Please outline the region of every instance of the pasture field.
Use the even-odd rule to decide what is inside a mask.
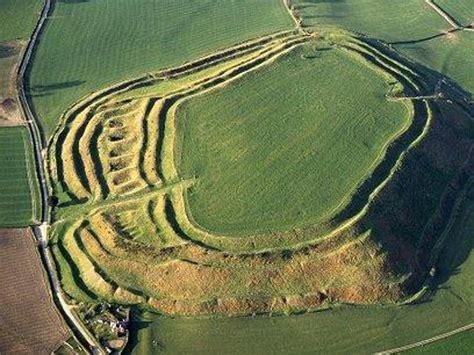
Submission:
[[[321,1],[293,0],[296,11],[302,18],[304,25],[309,27],[325,25],[332,25],[360,33],[389,42],[393,42],[422,39],[439,33],[450,28],[449,24],[426,4],[424,0],[383,1],[375,0],[351,0]]]
[[[373,306],[369,307],[337,306],[325,311],[300,315],[273,317],[260,316],[231,319],[227,318],[209,319],[170,318],[147,312],[137,312],[127,353],[140,354],[161,351],[167,353],[227,353],[231,354],[244,352],[282,354],[290,352],[305,353],[325,352],[332,353],[366,354],[402,346],[441,334],[472,322],[474,318],[474,233],[474,191],[471,191],[470,197],[466,202],[449,235],[449,241],[440,258],[439,284],[429,301],[407,306]],[[426,347],[427,350],[464,349],[463,346],[472,346],[472,331],[455,336],[449,340]],[[443,344],[456,346],[444,349]]]
[[[21,119],[18,108],[16,98],[16,92],[15,69],[20,58],[21,51],[23,47],[23,43],[20,41],[13,41],[11,42],[6,42],[0,43],[0,126],[8,125],[12,123],[18,123]]]
[[[40,10],[43,4],[43,0],[2,0],[0,3],[0,42],[4,42],[29,37],[36,21]]]
[[[0,174],[0,189],[2,198],[0,202],[0,227],[24,226],[34,224],[37,220],[39,212],[39,192],[37,184],[32,149],[28,132],[25,127],[4,127],[0,129],[0,164],[2,167]]]
[[[42,265],[40,256],[37,250],[37,243],[29,229],[0,229],[0,277],[2,284],[0,295],[0,310],[2,317],[0,324],[0,353],[5,354],[33,353],[38,354],[49,354],[60,347],[71,335],[55,307],[51,297],[47,282],[47,277]]]
[[[177,151],[178,171],[182,179],[197,179],[196,184],[186,193],[188,213],[196,224],[207,230],[221,234],[233,235],[265,233],[316,224],[331,216],[348,202],[355,189],[372,171],[385,152],[386,145],[407,128],[411,120],[411,106],[405,102],[390,102],[382,95],[390,91],[389,80],[359,60],[337,50],[313,51],[310,45],[296,49],[271,66],[257,71],[253,75],[244,77],[219,90],[214,90],[186,101],[179,106],[176,113],[177,127],[180,136]]]
[[[70,105],[86,94],[116,82],[135,77],[144,73],[179,64],[261,35],[291,29],[293,23],[281,0],[206,1],[170,0],[157,1],[137,0],[99,0],[81,2],[71,1],[57,2],[53,13],[47,23],[42,39],[38,46],[29,77],[29,91],[35,110],[44,121],[46,132],[50,134],[58,122],[60,114]]]
[[[458,22],[462,25],[465,26],[472,24],[474,24],[474,2],[467,0],[458,0],[454,1],[450,0],[435,0],[433,1],[448,13]]]
[[[464,89],[469,92],[474,93],[474,75],[472,74],[474,70],[474,57],[471,55],[474,50],[474,32],[458,31],[450,34],[425,41],[415,43],[401,44],[395,46],[397,50],[409,57],[445,75],[453,80]]]
[[[425,346],[416,348],[405,353],[409,354],[422,354],[441,355],[449,353],[460,354],[467,354],[471,352],[474,347],[474,332],[473,330],[461,333],[447,339],[442,340]]]

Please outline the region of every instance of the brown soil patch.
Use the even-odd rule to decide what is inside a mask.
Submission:
[[[41,263],[36,243],[29,229],[0,229],[0,279],[2,283],[0,290],[0,354],[49,354],[60,346],[70,335],[64,323],[53,304],[47,285],[46,276]]]

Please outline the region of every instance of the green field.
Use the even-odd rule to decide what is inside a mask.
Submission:
[[[43,3],[41,0],[2,0],[0,3],[0,42],[13,40],[21,38],[25,38],[30,36],[33,27],[36,22],[38,15]]]
[[[187,195],[188,212],[191,218],[204,229],[223,234],[254,234],[315,224],[331,215],[348,201],[355,188],[373,169],[377,161],[383,156],[386,145],[410,124],[410,105],[399,102],[389,102],[383,95],[390,90],[388,79],[380,75],[365,63],[337,50],[313,52],[310,45],[293,51],[272,65],[236,81],[222,89],[215,90],[184,102],[177,110],[178,129],[180,136],[178,164],[182,179],[197,178],[197,183]]]
[[[207,0],[203,1],[171,0],[150,1],[146,0],[96,0],[92,1],[68,1],[56,3],[54,13],[48,21],[42,39],[39,43],[29,78],[29,89],[34,107],[44,122],[47,133],[51,133],[58,121],[59,116],[67,107],[83,96],[110,84],[163,68],[176,65],[264,34],[290,29],[294,25],[281,0],[251,0],[229,1]]]
[[[405,353],[410,354],[422,354],[443,355],[448,353],[457,354],[467,354],[471,353],[474,348],[474,331],[470,330],[442,340],[436,342],[425,346],[416,348]]]
[[[428,6],[424,0],[399,0],[395,1],[381,0],[350,0],[318,1],[296,0],[294,2],[297,11],[302,16],[303,22],[306,26],[333,25],[364,34],[384,41],[393,42],[419,39],[434,35],[450,28],[449,24]]]
[[[474,2],[471,0],[435,0],[434,2],[437,4],[448,13],[457,21],[462,25],[466,26],[467,25],[474,24]]]
[[[0,203],[0,227],[14,227],[26,226],[37,221],[39,210],[39,192],[36,183],[36,178],[29,134],[25,127],[0,128],[0,164],[2,168],[0,172],[0,194],[2,197]]]
[[[335,307],[331,310],[301,315],[274,317],[249,317],[234,319],[209,319],[169,318],[148,313],[142,314],[134,325],[128,350],[134,354],[144,354],[163,351],[169,353],[219,353],[234,354],[247,352],[280,354],[291,353],[337,353],[366,354],[402,346],[438,335],[473,322],[474,316],[474,194],[471,190],[471,197],[463,208],[463,212],[455,223],[446,248],[440,257],[439,272],[439,285],[435,294],[429,301],[407,306],[377,307],[363,307],[345,306]],[[459,336],[458,350],[472,343],[472,333]]]
[[[462,87],[469,92],[474,93],[474,58],[472,54],[474,50],[474,37],[472,32],[459,31],[452,34],[416,43],[402,44],[395,46],[400,52],[413,59],[447,76],[455,81]]]

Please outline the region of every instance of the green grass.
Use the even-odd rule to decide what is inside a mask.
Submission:
[[[418,347],[412,350],[406,352],[406,354],[436,354],[443,355],[448,353],[457,354],[467,354],[471,353],[474,348],[474,330],[469,330],[471,331],[464,332],[448,338],[422,347]]]
[[[207,0],[200,1],[178,0],[97,0],[82,2],[57,2],[55,10],[48,22],[38,47],[29,78],[30,90],[34,107],[44,121],[48,134],[53,130],[61,113],[71,104],[86,94],[110,84],[148,72],[179,64],[258,36],[292,28],[292,21],[281,0],[249,0],[229,1]]]
[[[417,43],[396,45],[396,48],[405,55],[447,76],[454,80],[462,87],[469,92],[474,93],[474,75],[472,74],[474,70],[474,56],[471,55],[474,51],[474,32],[459,31],[452,34]]]
[[[20,47],[18,43],[11,42],[9,43],[0,43],[0,102],[11,95],[11,91],[12,85],[11,80],[13,72],[13,68],[19,59],[20,53]]]
[[[40,10],[43,4],[43,0],[0,0],[0,42],[29,37],[36,22]]]
[[[410,122],[410,109],[400,102],[388,102],[383,95],[390,90],[387,81],[370,67],[340,51],[332,50],[313,53],[309,46],[295,50],[271,66],[260,69],[228,85],[184,102],[177,110],[180,156],[178,165],[182,179],[197,177],[197,183],[188,194],[188,211],[196,222],[206,229],[225,234],[242,234],[267,232],[271,230],[283,230],[319,222],[344,204],[355,188],[373,168],[374,164],[384,152],[384,146]]]
[[[404,0],[400,1],[378,0],[344,0],[322,1],[294,0],[295,7],[301,15],[306,26],[334,25],[380,39],[391,42],[419,39],[436,34],[450,27],[448,23],[426,4],[424,0]]]
[[[462,25],[469,25],[474,23],[474,2],[471,0],[435,0],[434,2],[447,12],[456,20]]]
[[[0,227],[15,227],[26,226],[35,222],[37,219],[39,211],[39,192],[36,183],[36,177],[34,168],[34,164],[28,131],[25,127],[0,128],[0,164],[1,168],[0,173]]]
[[[268,353],[277,354],[296,353],[367,354],[405,345],[447,332],[474,321],[474,200],[471,192],[471,200],[467,202],[463,212],[456,222],[448,241],[448,246],[440,257],[439,274],[442,282],[437,291],[430,301],[409,306],[365,307],[345,306],[335,307],[331,310],[301,315],[274,317],[257,317],[210,319],[170,318],[146,313],[138,314],[138,322],[132,324],[131,340],[128,350],[134,354],[156,353],[160,351],[171,353]],[[472,341],[463,337],[456,346],[460,347]]]

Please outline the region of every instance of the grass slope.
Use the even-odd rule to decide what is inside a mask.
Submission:
[[[226,234],[239,234],[267,232],[271,230],[282,230],[318,222],[339,208],[373,167],[376,160],[383,154],[384,146],[409,123],[409,108],[400,102],[388,102],[383,94],[390,90],[387,81],[365,64],[338,50],[312,52],[310,46],[295,50],[274,64],[242,78],[226,87],[188,100],[178,108],[178,131],[182,136],[179,146],[181,153],[181,177],[186,179],[197,177],[198,182],[188,195],[188,208],[195,221],[205,229]]]
[[[0,165],[2,168],[0,171],[0,196],[2,197],[0,201],[0,226],[26,226],[36,221],[39,211],[37,208],[38,204],[39,194],[38,188],[36,184],[34,165],[28,132],[25,127],[0,128]]]
[[[51,132],[65,108],[84,95],[106,85],[144,73],[175,65],[260,35],[292,28],[292,21],[281,0],[251,0],[229,1],[208,0],[202,1],[174,0],[98,0],[81,2],[58,2],[37,49],[29,79],[30,92],[35,109],[44,120],[47,133]]]
[[[418,39],[434,35],[451,26],[427,5],[424,0],[405,0],[401,1],[375,0],[346,0],[322,1],[294,0],[295,8],[301,15],[306,26],[329,25],[334,25],[380,39],[391,42]]]
[[[2,0],[0,3],[0,42],[23,38],[30,36],[33,27],[36,21],[43,2],[40,0]]]
[[[449,77],[454,80],[467,91],[474,93],[474,58],[471,53],[474,51],[474,35],[470,32],[460,31],[448,35],[421,42],[408,44],[402,44],[395,46],[399,51],[411,58]]]
[[[437,4],[451,15],[455,19],[462,25],[469,25],[474,23],[474,2],[471,0],[435,0],[436,5]]]
[[[154,315],[150,313],[139,314],[137,321],[132,323],[131,339],[128,351],[134,354],[144,354],[159,351],[174,353],[270,353],[274,354],[297,353],[338,353],[367,354],[409,344],[443,333],[472,322],[474,318],[474,233],[474,197],[471,191],[471,196],[455,224],[446,248],[440,258],[439,275],[441,284],[431,301],[409,306],[365,307],[343,306],[326,311],[296,316],[239,318],[235,319],[199,319],[179,318],[175,319]]]

